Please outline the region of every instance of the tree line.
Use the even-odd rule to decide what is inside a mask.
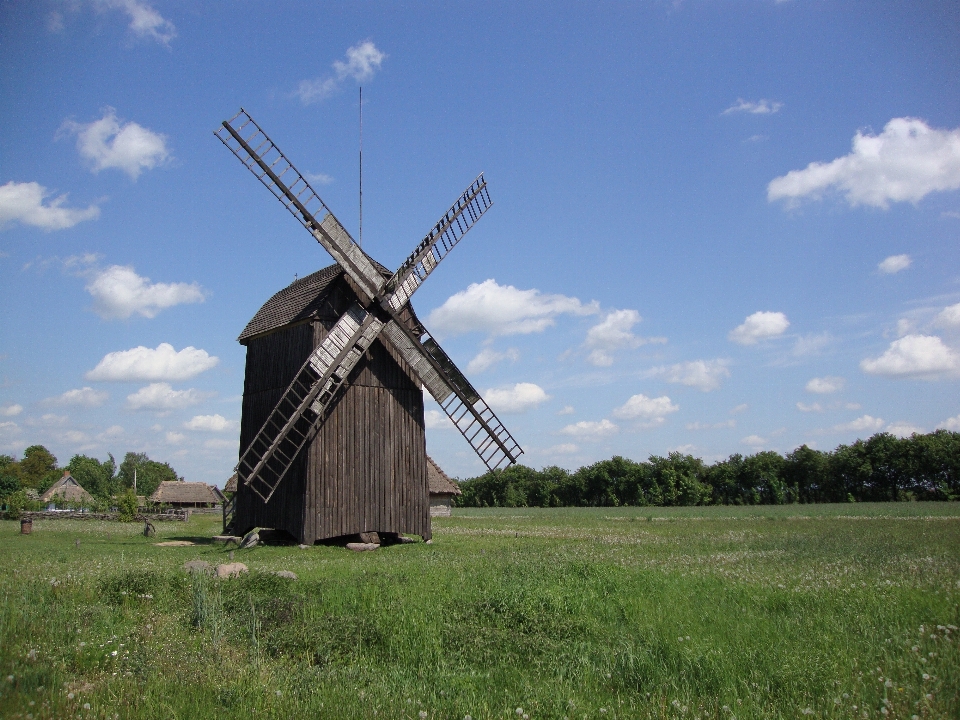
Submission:
[[[152,460],[144,453],[127,452],[119,466],[111,453],[105,461],[82,454],[74,455],[66,466],[61,467],[53,454],[42,445],[34,445],[26,448],[20,461],[9,455],[0,455],[0,504],[26,508],[34,494],[41,495],[63,476],[64,470],[68,470],[75,480],[101,504],[107,506],[117,497],[132,490],[136,477],[136,495],[149,496],[155,492],[161,482],[183,480],[169,464]]]
[[[785,456],[770,450],[747,456],[736,454],[710,465],[693,456],[676,452],[639,462],[617,456],[570,472],[555,465],[538,470],[518,464],[459,482],[463,494],[455,499],[458,507],[659,506],[686,505],[747,505],[801,503],[927,500],[960,500],[960,433],[940,430],[903,439],[885,432],[826,452],[803,445]]]

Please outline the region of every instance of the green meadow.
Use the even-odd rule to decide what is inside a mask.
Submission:
[[[14,521],[0,521],[0,713],[5,718],[604,718],[960,718],[960,503],[919,503],[659,508],[459,509],[434,523],[434,541],[356,553],[337,547],[258,547],[233,553],[251,572],[224,581],[183,571],[185,561],[228,562],[229,550],[208,541],[220,529],[217,516],[195,516],[187,523],[159,523],[155,539],[142,537],[140,524],[38,520],[27,537]],[[193,540],[190,547],[157,547],[165,540]],[[281,569],[295,572],[297,581],[276,576]]]

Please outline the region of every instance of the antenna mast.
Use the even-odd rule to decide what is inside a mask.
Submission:
[[[363,218],[362,209],[362,86],[360,86],[359,93],[359,97],[360,101],[359,106],[359,236],[358,245],[362,247],[362,222]]]

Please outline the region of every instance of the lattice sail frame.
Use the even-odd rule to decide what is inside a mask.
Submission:
[[[399,314],[422,283],[492,204],[482,172],[436,224],[389,280],[385,280],[307,181],[244,109],[238,113],[214,133],[339,263],[371,303],[378,303],[390,318],[381,319],[357,303],[348,310],[304,364],[240,460],[236,469],[240,480],[268,502],[301,449],[317,431],[351,370],[365,351],[381,332],[411,368],[488,468],[494,470],[506,461],[513,464],[523,451],[459,369],[421,325],[412,328]]]

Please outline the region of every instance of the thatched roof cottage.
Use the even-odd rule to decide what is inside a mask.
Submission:
[[[450,516],[454,496],[463,494],[454,480],[448,477],[432,458],[427,455],[427,464],[430,500],[430,516]]]
[[[48,511],[77,508],[85,509],[91,506],[94,500],[91,494],[84,489],[70,474],[69,470],[65,470],[64,475],[45,492],[40,498],[41,503],[45,503]]]
[[[150,497],[150,502],[178,508],[211,508],[216,506],[219,502],[218,498],[209,485],[199,482],[171,481],[163,481],[158,488]]]

